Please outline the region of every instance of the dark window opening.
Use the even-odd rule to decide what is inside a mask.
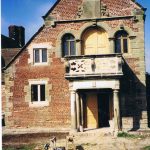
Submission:
[[[42,62],[47,62],[47,49],[42,49]]]
[[[35,60],[34,58],[35,62],[36,63],[40,62],[40,56],[39,51],[40,53],[39,49],[35,49],[34,52],[35,57],[34,55]]]
[[[31,101],[38,101],[38,85],[31,85]]]
[[[40,99],[41,101],[45,101],[45,85],[40,85]]]
[[[124,53],[127,53],[128,51],[128,44],[127,39],[123,39],[123,47]]]
[[[47,62],[47,49],[45,48],[41,48],[43,49],[36,48],[38,49],[34,49],[34,63],[42,63]]]
[[[6,125],[5,122],[5,115],[3,113],[2,118],[2,127]]]
[[[64,37],[62,39],[62,56],[64,57],[65,56],[76,55],[76,49],[75,40],[74,36],[70,34],[68,34],[64,35]]]
[[[37,85],[33,84],[32,86],[31,84],[31,101],[34,102],[41,101],[45,101],[45,85],[40,84],[42,85]]]
[[[126,31],[122,30],[120,31],[118,31],[115,35],[115,53],[128,53],[128,33]]]
[[[115,53],[121,53],[121,40],[120,39],[116,39],[115,44]]]
[[[100,129],[102,127],[110,127],[109,121],[110,119],[109,104],[110,106],[109,101],[109,95],[103,94],[99,94],[98,97],[98,114],[99,118],[98,119]]]

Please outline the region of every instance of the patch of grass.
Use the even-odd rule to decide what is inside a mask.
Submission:
[[[23,146],[11,146],[3,147],[2,150],[33,150],[35,146],[36,145],[25,145]]]
[[[119,132],[117,136],[119,137],[128,138],[134,138],[132,139],[137,138],[143,138],[143,136],[139,135],[130,134],[125,132],[120,132],[120,134]]]
[[[146,148],[145,146],[143,150],[150,150],[150,146],[146,146]]]
[[[15,150],[15,148],[13,147],[9,147],[5,148],[2,148],[2,150]]]

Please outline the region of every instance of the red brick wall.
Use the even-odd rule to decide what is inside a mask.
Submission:
[[[82,5],[83,0],[61,0],[59,3],[53,10],[50,14],[50,15],[55,16],[56,19],[57,17],[57,20],[72,20],[76,18],[76,13],[78,9],[78,6]],[[140,8],[131,0],[101,0],[101,3],[106,5],[108,10],[109,10],[109,15],[112,16],[121,16],[132,15],[131,11],[132,13],[133,8]]]
[[[65,69],[63,64],[60,60],[59,58],[55,58],[54,54],[53,57],[53,61],[51,65],[49,66],[35,66],[29,66],[27,63],[28,58],[28,54],[29,53],[25,52],[19,57],[19,63],[17,63],[16,68],[15,78],[13,87],[11,87],[11,91],[13,92],[13,97],[9,100],[12,100],[13,106],[12,110],[12,114],[9,118],[10,121],[14,119],[14,125],[11,126],[14,127],[51,127],[53,128],[58,127],[62,127],[62,123],[64,128],[65,127],[69,127],[70,123],[70,106],[68,85],[68,81],[64,79],[64,74]],[[30,107],[28,102],[25,102],[25,95],[28,94],[24,92],[24,87],[29,85],[28,84],[28,79],[37,79],[40,78],[49,78],[49,83],[47,84],[52,84],[52,90],[48,91],[51,96],[51,101],[49,105],[50,106],[34,108]]]
[[[132,15],[133,8],[135,8],[139,9],[139,7],[131,0],[102,0],[102,4],[106,4],[107,8],[109,11],[110,16],[123,16]]]
[[[56,20],[71,20],[75,19],[77,10],[78,10],[78,6],[79,6],[81,5],[83,0],[61,0],[59,3],[50,14],[51,15],[55,17],[56,18],[58,19]]]

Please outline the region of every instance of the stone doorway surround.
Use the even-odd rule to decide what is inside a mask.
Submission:
[[[96,80],[78,80],[70,81],[69,85],[71,98],[71,131],[74,132],[82,132],[84,131],[83,126],[83,120],[84,122],[83,113],[83,101],[82,97],[79,96],[78,91],[79,90],[83,90],[105,89],[112,89],[113,93],[113,97],[114,119],[113,118],[114,124],[114,128],[112,129],[114,133],[119,133],[117,132],[121,129],[120,126],[120,118],[119,97],[120,83],[119,79],[98,79]]]

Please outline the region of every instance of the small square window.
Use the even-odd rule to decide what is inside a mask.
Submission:
[[[31,100],[32,102],[36,102],[45,101],[45,84],[32,84],[31,87]]]
[[[34,49],[34,63],[46,63],[47,61],[47,49],[45,48],[36,48],[38,49]]]

